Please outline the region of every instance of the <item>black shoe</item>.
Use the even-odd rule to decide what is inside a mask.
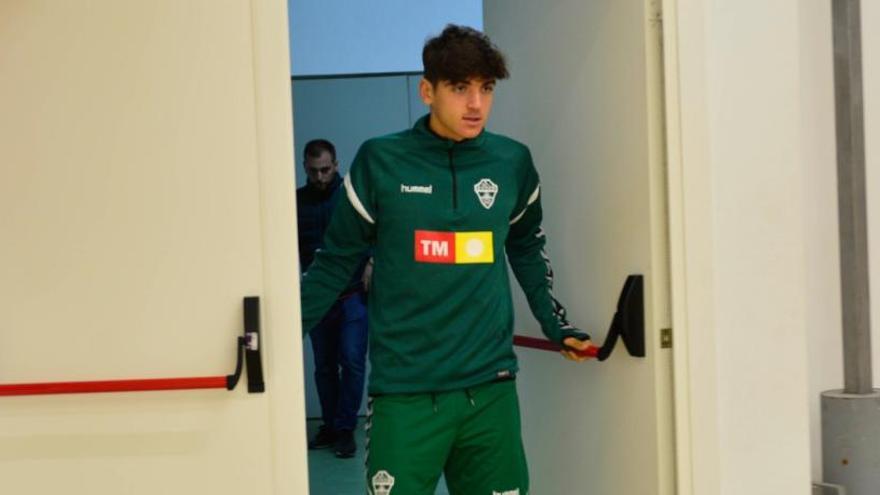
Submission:
[[[310,450],[327,448],[335,445],[338,437],[338,432],[323,424],[316,435],[308,443],[308,447]]]
[[[353,430],[339,430],[337,440],[335,446],[335,455],[339,458],[349,458],[353,457],[356,451],[356,444],[354,438]]]

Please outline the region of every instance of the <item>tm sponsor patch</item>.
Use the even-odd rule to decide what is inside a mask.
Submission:
[[[493,235],[491,231],[465,232],[450,232],[415,230],[414,255],[415,261],[425,263],[458,264],[493,263],[494,259]]]

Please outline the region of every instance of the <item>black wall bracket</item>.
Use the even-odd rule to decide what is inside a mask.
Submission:
[[[618,301],[617,309],[615,313],[606,339],[599,351],[597,356],[598,360],[603,361],[609,357],[615,346],[618,338],[622,340],[629,354],[634,357],[645,357],[644,292],[642,275],[628,275]]]
[[[232,390],[236,387],[242,372],[242,367],[247,369],[248,393],[263,393],[265,389],[262,367],[260,337],[260,311],[259,296],[244,297],[243,304],[244,334],[237,339],[237,362],[234,374],[226,376],[227,389]]]

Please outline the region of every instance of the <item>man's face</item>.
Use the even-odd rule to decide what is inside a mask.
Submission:
[[[309,183],[319,190],[326,190],[336,177],[337,173],[338,163],[334,160],[329,152],[324,151],[317,157],[306,156],[304,165]]]
[[[475,78],[462,82],[454,83],[450,81],[440,80],[435,85],[424,79],[420,82],[420,94],[424,103],[430,106],[431,110],[430,128],[440,136],[457,141],[474,138],[479,135],[488,120],[493,100],[495,80],[486,80]]]

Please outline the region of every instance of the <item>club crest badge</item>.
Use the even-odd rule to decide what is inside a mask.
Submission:
[[[497,185],[489,179],[483,178],[474,185],[474,190],[480,202],[486,209],[490,209],[493,205],[499,189]]]
[[[392,489],[396,479],[384,470],[379,470],[372,478],[373,495],[390,495]]]

